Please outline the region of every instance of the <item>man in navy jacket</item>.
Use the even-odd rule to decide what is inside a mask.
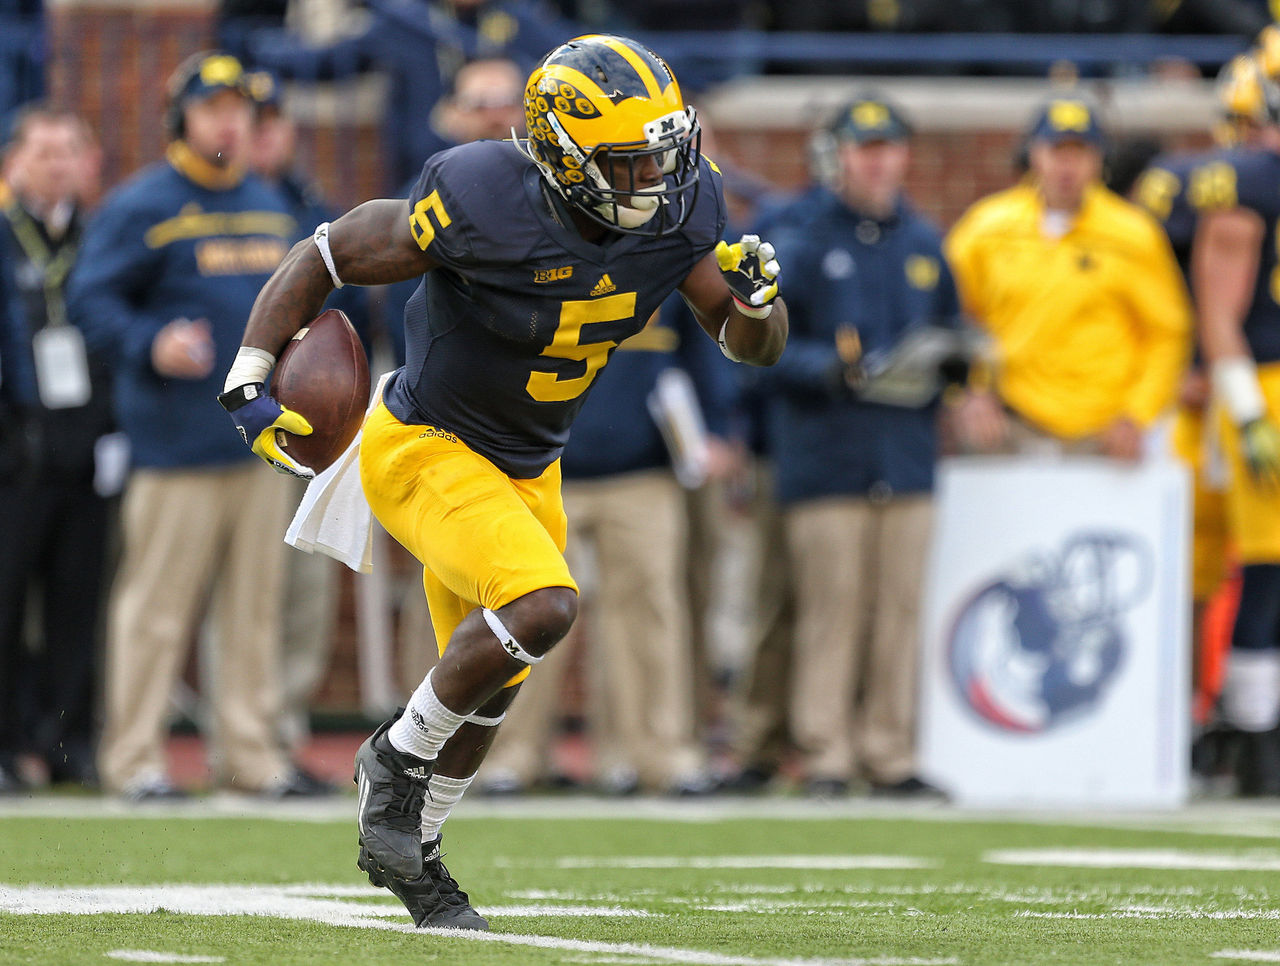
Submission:
[[[210,399],[217,395],[256,295],[289,248],[297,230],[284,198],[245,169],[254,108],[239,61],[214,51],[189,57],[170,80],[168,125],[173,139],[164,161],[150,166],[113,192],[89,226],[70,284],[67,307],[90,349],[105,353],[113,364],[116,416],[131,445],[133,467],[122,506],[123,552],[108,619],[106,717],[98,763],[105,786],[134,800],[180,795],[167,774],[164,746],[170,690],[180,674],[207,603],[217,630],[212,708],[215,780],[235,788],[272,796],[314,793],[322,789],[291,767],[276,742],[283,544],[291,491],[288,482],[256,461]]]
[[[90,787],[97,784],[93,748],[100,602],[105,593],[107,540],[113,514],[94,452],[113,427],[107,366],[87,354],[79,331],[67,322],[64,288],[80,244],[82,220],[79,198],[94,144],[83,119],[37,102],[20,111],[5,151],[5,176],[13,195],[0,205],[0,548],[0,792],[13,782],[11,752],[24,749],[43,757],[53,782],[71,781]],[[37,627],[38,653],[29,656],[24,642],[29,624]]]
[[[916,774],[914,730],[919,598],[931,526],[931,496],[938,445],[936,397],[917,406],[870,402],[866,376],[872,361],[893,352],[908,334],[927,326],[958,326],[956,287],[942,255],[940,232],[911,208],[902,195],[910,130],[897,108],[871,92],[844,107],[830,127],[833,184],[780,216],[773,230],[791,255],[792,333],[786,353],[766,378],[771,389],[769,433],[794,576],[797,609],[791,729],[802,750],[809,792],[818,795],[842,794],[860,773],[879,791],[898,794],[937,793]]]

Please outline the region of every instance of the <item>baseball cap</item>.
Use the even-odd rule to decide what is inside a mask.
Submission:
[[[1040,140],[1055,143],[1071,140],[1083,141],[1100,148],[1104,147],[1105,137],[1097,107],[1087,98],[1079,96],[1063,95],[1049,99],[1038,111],[1029,130],[1028,139],[1032,141]]]
[[[180,64],[170,81],[170,95],[174,101],[183,103],[206,98],[224,89],[232,90],[249,97],[244,69],[237,58],[225,52],[213,51],[196,54]]]
[[[831,134],[840,139],[849,139],[861,144],[876,141],[905,141],[911,134],[911,126],[896,107],[884,98],[874,92],[865,92],[858,95],[843,107],[829,126]]]
[[[271,109],[280,110],[283,90],[279,78],[272,72],[268,70],[258,70],[245,75],[246,86],[256,106],[259,111]]]

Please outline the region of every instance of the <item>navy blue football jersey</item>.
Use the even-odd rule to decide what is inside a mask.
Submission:
[[[1184,152],[1157,157],[1140,177],[1134,189],[1134,199],[1159,221],[1167,234],[1179,265],[1186,279],[1190,281],[1190,258],[1199,212],[1189,198],[1188,188],[1193,172],[1207,164],[1222,157],[1226,153],[1222,148],[1208,151]]]
[[[1280,361],[1280,251],[1277,247],[1276,221],[1280,216],[1280,156],[1270,151],[1255,149],[1239,149],[1224,152],[1200,165],[1190,172],[1186,189],[1191,206],[1202,211],[1240,207],[1254,211],[1262,218],[1265,228],[1262,240],[1254,296],[1244,321],[1243,332],[1255,360],[1262,363]]]
[[[610,233],[597,245],[580,237],[565,212],[552,204],[540,173],[512,141],[479,141],[441,152],[428,159],[411,195],[411,230],[422,249],[441,266],[427,273],[405,308],[406,362],[383,391],[390,412],[404,423],[432,425],[450,431],[513,478],[538,477],[561,454],[572,422],[596,376],[619,343],[635,333],[719,240],[726,220],[719,172],[703,158],[698,195],[690,218],[681,230],[660,238]]]

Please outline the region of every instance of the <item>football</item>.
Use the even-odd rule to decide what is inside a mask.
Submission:
[[[277,430],[277,443],[286,454],[318,474],[339,458],[360,429],[369,402],[370,378],[367,357],[359,338],[345,314],[339,310],[331,309],[322,313],[308,326],[300,329],[284,349],[273,372],[270,394],[277,403],[304,416],[314,429],[311,435],[301,436]]]

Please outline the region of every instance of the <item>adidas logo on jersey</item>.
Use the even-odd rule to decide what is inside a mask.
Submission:
[[[589,294],[593,297],[605,295],[615,291],[617,287],[612,281],[609,275],[605,273]]]

